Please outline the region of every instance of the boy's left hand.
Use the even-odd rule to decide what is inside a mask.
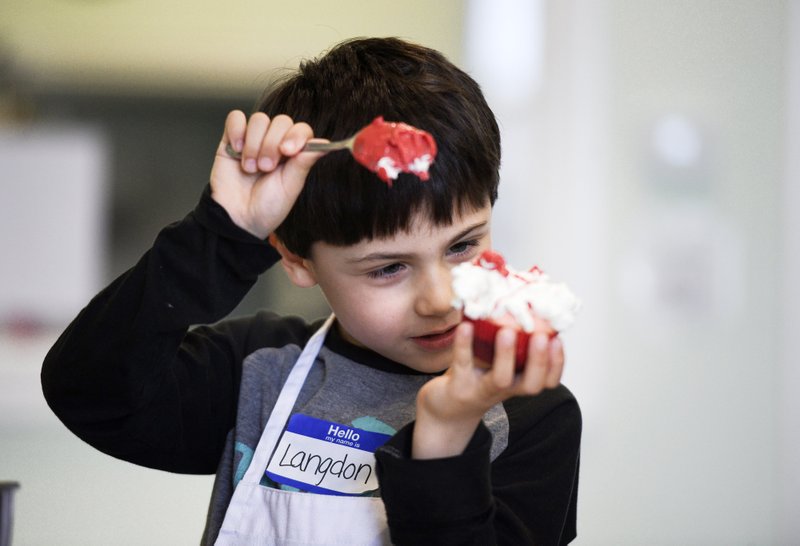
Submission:
[[[468,443],[482,417],[492,406],[513,396],[538,394],[544,389],[558,387],[563,372],[564,358],[563,345],[557,336],[550,341],[545,333],[531,337],[526,365],[521,372],[516,373],[514,365],[515,335],[513,330],[505,328],[499,331],[496,339],[494,361],[489,369],[476,366],[472,352],[472,325],[463,322],[457,329],[453,352],[453,363],[444,374],[426,383],[420,390],[417,397],[417,414],[414,432],[412,452],[412,458],[439,458],[461,454]]]

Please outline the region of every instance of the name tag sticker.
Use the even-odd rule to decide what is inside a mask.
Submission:
[[[288,424],[266,469],[265,474],[275,482],[296,487],[302,490],[324,494],[357,495],[378,489],[374,451],[392,437],[387,434],[372,432],[299,414],[290,416]]]

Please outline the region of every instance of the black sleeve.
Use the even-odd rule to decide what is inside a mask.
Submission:
[[[267,342],[262,337],[270,331],[261,324],[272,319],[268,314],[190,329],[191,326],[219,321],[234,308],[263,272],[279,259],[277,254],[269,244],[234,226],[224,209],[212,200],[208,186],[196,208],[186,218],[160,231],[152,247],[139,262],[92,299],[54,344],[44,360],[41,378],[46,401],[67,427],[84,440],[108,454],[149,467],[184,473],[214,473],[228,432],[234,423],[243,356]]]
[[[575,527],[581,426],[581,413],[576,401],[566,388],[560,387],[533,397],[513,399],[505,403],[510,425],[508,448],[490,464],[491,434],[482,422],[462,455],[449,458],[418,461],[410,458],[413,423],[404,428],[376,453],[381,492],[386,507],[392,541],[399,545],[559,545],[568,543],[576,537]]]

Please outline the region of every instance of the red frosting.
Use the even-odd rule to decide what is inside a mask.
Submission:
[[[353,144],[353,155],[357,161],[375,173],[390,186],[400,171],[414,174],[422,180],[429,180],[428,167],[435,158],[437,151],[436,143],[431,134],[401,122],[386,122],[380,115],[358,133]]]
[[[509,274],[504,257],[501,254],[491,250],[486,250],[480,254],[474,263],[486,269],[493,270],[497,270],[503,277],[507,277]]]

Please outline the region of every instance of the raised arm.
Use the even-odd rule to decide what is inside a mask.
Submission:
[[[227,433],[234,421],[242,358],[268,336],[252,321],[233,321],[189,330],[192,325],[211,324],[223,318],[235,307],[261,274],[279,258],[264,237],[279,224],[290,208],[318,154],[298,153],[307,139],[312,137],[310,128],[282,116],[271,122],[261,114],[247,121],[241,111],[229,114],[212,171],[211,182],[194,211],[181,221],[162,230],[149,251],[131,268],[96,296],[62,334],[45,359],[42,371],[43,391],[50,407],[73,432],[100,450],[135,463],[171,471],[199,473],[214,473]],[[239,161],[224,152],[229,143],[245,153]],[[249,161],[253,158],[276,157],[272,164],[266,162],[252,169]]]
[[[566,388],[559,385],[564,359],[560,342],[548,342],[546,337],[532,339],[525,371],[517,375],[513,370],[513,332],[500,330],[493,367],[488,370],[474,366],[471,351],[471,327],[463,323],[457,332],[453,364],[446,373],[426,383],[418,394],[416,422],[401,431],[377,452],[379,477],[393,540],[395,544],[472,544],[476,545],[565,544],[574,538],[581,428],[581,413],[576,401]],[[502,402],[509,419],[508,447],[490,463],[491,434],[480,419],[491,406]]]

